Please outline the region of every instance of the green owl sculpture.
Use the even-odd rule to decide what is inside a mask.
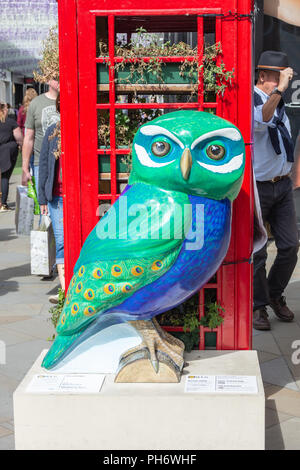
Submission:
[[[167,311],[184,302],[202,287],[217,271],[227,252],[230,241],[232,202],[237,196],[242,184],[245,161],[245,148],[241,133],[232,123],[208,113],[195,111],[179,111],[166,114],[142,125],[135,135],[132,152],[132,170],[127,188],[87,237],[77,261],[57,328],[57,336],[42,365],[48,369],[56,365],[83,342],[103,329],[118,323],[129,322],[141,336],[141,344],[123,354],[120,360],[119,373],[133,364],[136,370],[133,380],[137,380],[139,364],[146,361],[156,377],[164,367],[172,369],[178,382],[184,365],[183,352],[183,343],[162,329],[155,318],[159,314]]]

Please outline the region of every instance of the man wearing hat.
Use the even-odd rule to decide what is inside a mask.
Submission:
[[[297,255],[299,244],[293,195],[292,182],[290,176],[292,166],[294,159],[294,151],[289,121],[285,111],[284,102],[282,96],[294,74],[293,69],[289,67],[287,55],[281,52],[273,51],[266,51],[261,54],[258,65],[258,78],[254,91],[254,140],[253,165],[260,202],[263,220],[269,222],[277,249],[277,256],[267,277],[266,273],[267,245],[254,254],[254,304],[253,325],[256,330],[270,330],[270,324],[266,308],[267,304],[271,307],[279,320],[287,322],[293,321],[294,315],[287,305],[283,295],[297,262]]]

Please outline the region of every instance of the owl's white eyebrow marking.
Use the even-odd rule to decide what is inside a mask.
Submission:
[[[191,146],[191,150],[193,150],[197,144],[204,140],[209,139],[213,137],[225,137],[229,139],[234,141],[238,141],[241,140],[241,136],[239,132],[236,129],[232,128],[222,128],[224,129],[220,129],[213,131],[209,132],[199,137],[193,142]]]
[[[215,165],[207,164],[203,162],[197,161],[198,164],[203,167],[215,173],[229,173],[240,168],[243,162],[243,152],[242,154],[235,156],[232,160],[225,164],[221,165]]]
[[[174,159],[168,162],[163,163],[154,162],[149,156],[145,148],[137,144],[135,144],[135,148],[137,156],[141,164],[148,167],[162,167],[170,164],[174,162],[175,161]]]
[[[145,135],[153,136],[159,134],[165,135],[174,141],[183,149],[184,145],[176,136],[166,129],[160,126],[154,125],[149,125],[140,129],[140,132]]]

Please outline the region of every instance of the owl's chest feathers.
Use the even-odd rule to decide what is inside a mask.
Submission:
[[[190,260],[200,258],[203,247],[206,253],[218,250],[218,246],[227,241],[230,235],[231,203],[228,199],[220,200],[215,200],[200,196],[193,196],[180,192],[163,190],[154,186],[142,184],[138,184],[131,187],[131,192],[135,192],[135,198],[128,198],[127,234],[132,243],[134,239],[143,238],[145,244],[149,249],[149,255],[152,249],[159,248],[161,254],[180,247],[181,253],[185,252],[185,257]],[[119,213],[124,210],[119,205]]]
[[[230,239],[231,211],[231,202],[227,199],[219,201],[196,196],[189,196],[189,200],[191,207],[191,213],[192,215],[190,228],[185,238],[178,260],[185,264],[199,265],[200,263],[209,264],[213,257],[218,257],[223,255],[225,247],[227,250]]]
[[[184,241],[187,237],[189,241],[196,233],[198,242],[205,232],[222,230],[222,226],[226,221],[228,211],[230,212],[231,202],[226,199],[219,201],[200,196],[193,196],[178,191],[164,190],[155,186],[139,183],[130,187],[123,197],[128,195],[126,203],[127,219],[127,228],[131,227],[128,231],[129,235],[137,238],[141,235],[155,239],[160,238],[164,240],[171,238]],[[120,204],[118,208],[119,215],[124,212],[125,206]],[[140,233],[135,233],[132,228],[133,227],[143,228]],[[199,249],[195,245],[194,250]]]

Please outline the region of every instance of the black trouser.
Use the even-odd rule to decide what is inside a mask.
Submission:
[[[1,188],[2,196],[1,200],[2,204],[6,204],[8,195],[9,185],[9,181],[17,160],[18,152],[18,146],[15,141],[11,141],[0,145],[0,158],[1,180]]]
[[[1,174],[1,186],[2,198],[0,202],[2,202],[2,204],[6,204],[7,202],[8,193],[9,189],[9,181],[13,171],[15,164],[14,162],[14,166],[13,164],[10,169],[5,172]]]
[[[254,269],[254,279],[253,304],[254,310],[265,306],[269,304],[271,298],[279,298],[284,291],[291,277],[297,261],[297,255],[299,243],[295,209],[293,195],[292,182],[290,178],[285,178],[275,183],[267,182],[257,182],[257,185],[261,207],[263,220],[269,222],[277,249],[277,255],[267,279],[266,272],[267,244],[254,255],[253,263]]]

